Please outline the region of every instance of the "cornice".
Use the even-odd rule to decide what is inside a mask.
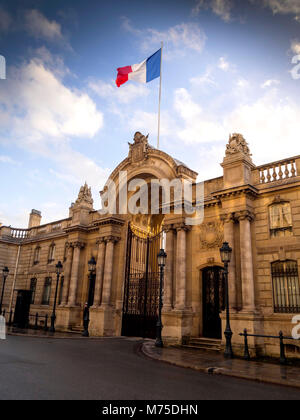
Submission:
[[[257,188],[249,184],[241,186],[229,188],[229,189],[219,191],[212,193],[213,197],[221,199],[225,199],[230,198],[241,195],[246,195],[253,199],[257,198],[259,192]]]
[[[93,226],[96,227],[107,225],[113,225],[122,226],[125,224],[125,220],[117,217],[111,216],[111,217],[109,216],[95,222],[94,221]]]

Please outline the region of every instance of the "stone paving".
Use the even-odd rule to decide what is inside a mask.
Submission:
[[[235,359],[229,360],[224,358],[223,354],[215,352],[210,352],[199,350],[174,348],[170,347],[166,348],[159,348],[155,347],[154,342],[149,340],[143,343],[141,350],[144,355],[156,360],[169,363],[180,367],[189,368],[215,375],[223,375],[247,379],[281,385],[296,387],[300,388],[300,367],[286,366],[278,364],[258,362],[256,361],[245,361],[241,359]]]

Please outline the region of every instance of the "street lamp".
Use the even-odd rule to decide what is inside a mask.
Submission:
[[[83,337],[89,337],[89,331],[88,331],[90,319],[89,318],[89,305],[90,304],[86,303],[84,308],[83,317],[83,322],[84,330],[82,334]],[[89,279],[90,283],[91,286],[93,276],[95,272],[96,268],[96,261],[93,255],[88,262]]]
[[[2,291],[0,305],[0,316],[2,313],[2,306],[4,293],[5,285],[6,280],[9,273],[9,271],[8,267],[4,267],[2,271],[3,273],[3,280]]]
[[[224,242],[220,250],[221,259],[224,264],[225,284],[225,288],[226,310],[226,328],[224,333],[226,340],[226,346],[224,354],[225,358],[233,358],[232,344],[231,342],[233,334],[230,325],[230,317],[229,300],[229,296],[228,273],[228,266],[231,259],[232,249],[229,245],[228,242]]]
[[[160,250],[157,256],[158,260],[158,265],[160,269],[160,279],[159,300],[159,311],[157,325],[157,330],[155,346],[158,347],[163,347],[162,334],[162,318],[161,320],[162,308],[163,304],[162,297],[163,289],[164,273],[164,269],[166,262],[167,255],[164,250],[165,249],[160,249]]]
[[[62,272],[63,266],[60,260],[56,265],[56,270],[57,278],[55,294],[53,309],[53,311],[51,317],[51,326],[49,331],[54,333],[55,332],[56,310],[57,294],[58,292],[59,278]]]

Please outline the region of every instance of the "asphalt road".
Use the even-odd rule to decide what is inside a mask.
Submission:
[[[285,400],[300,400],[300,390],[263,384],[219,376],[212,376],[191,370],[176,367],[148,359],[137,353],[136,348],[139,341],[120,338],[92,340],[55,339],[8,336],[7,340],[0,340],[0,400],[25,399],[47,399],[86,400],[90,399],[105,400],[212,400],[220,399],[225,400],[239,399],[248,400],[256,399]]]

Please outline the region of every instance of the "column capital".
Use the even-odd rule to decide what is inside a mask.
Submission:
[[[239,221],[247,220],[251,222],[254,220],[254,215],[251,211],[247,210],[242,210],[244,211],[239,211],[235,213],[234,217]]]
[[[75,242],[70,243],[70,246],[73,248],[77,248],[82,249],[84,248],[86,244],[83,242],[77,241],[73,241]]]
[[[191,226],[188,226],[183,223],[178,223],[173,225],[174,229],[178,232],[182,230],[186,232],[191,230]]]
[[[111,242],[115,243],[119,241],[121,238],[118,236],[110,235],[105,237],[104,238],[105,242],[107,243]]]
[[[164,224],[163,229],[163,230],[165,233],[174,232],[175,230],[174,225],[172,224]]]
[[[97,245],[99,245],[105,243],[105,238],[103,237],[101,237],[97,239],[96,244]]]
[[[221,220],[224,224],[227,223],[233,223],[235,222],[234,215],[233,213],[223,213],[225,214],[221,214],[220,218]]]

